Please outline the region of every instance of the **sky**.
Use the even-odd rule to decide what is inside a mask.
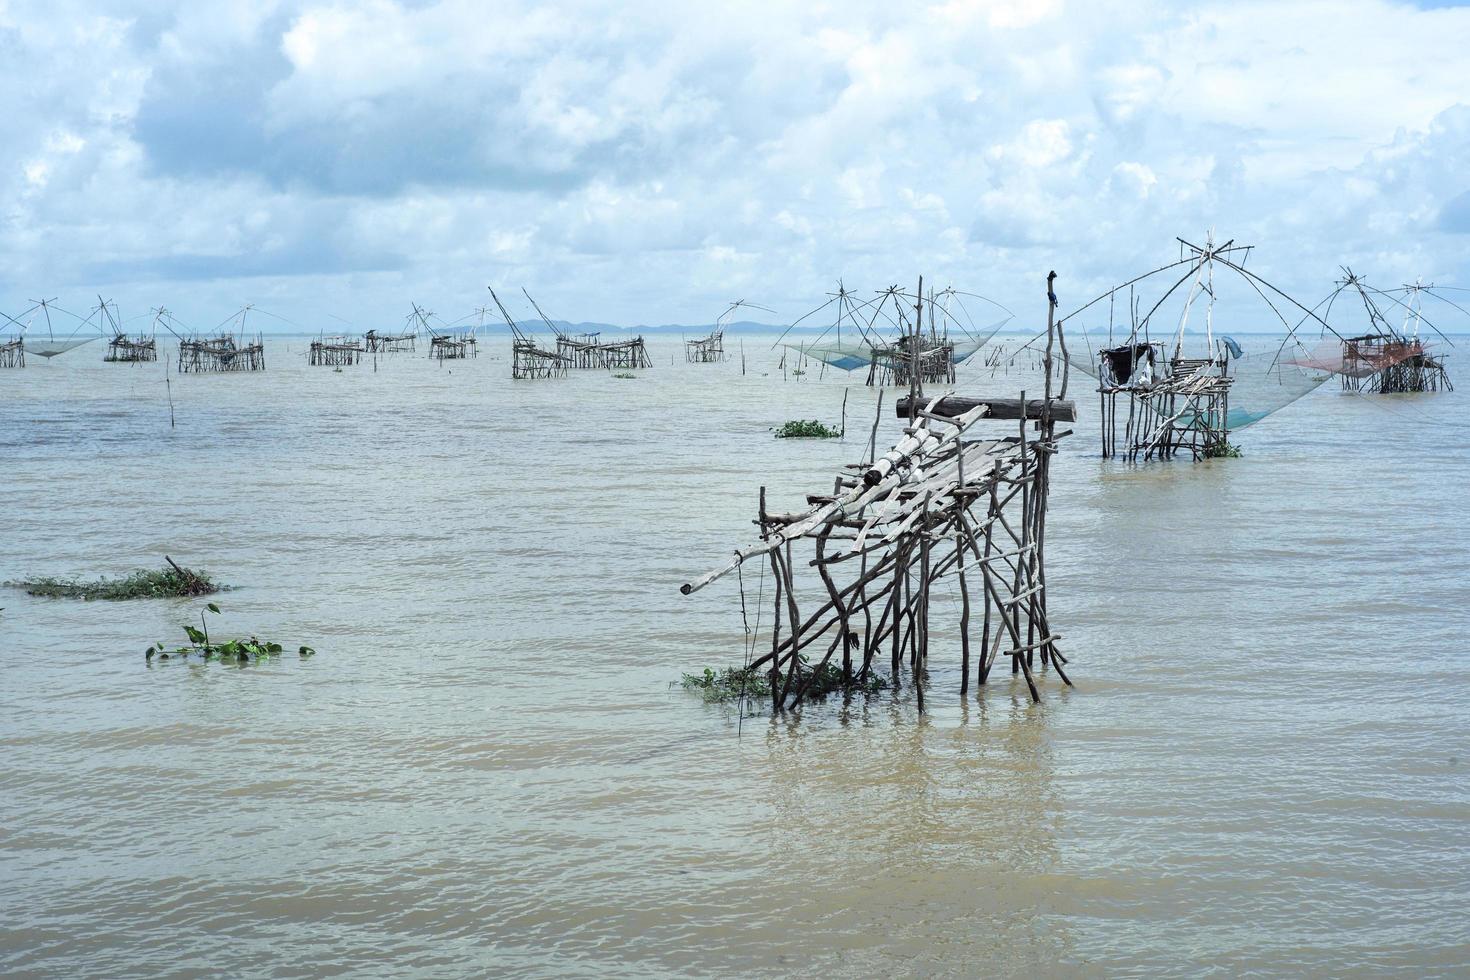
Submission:
[[[524,285],[555,319],[629,324],[709,323],[735,298],[769,306],[784,323],[824,301],[839,279],[860,292],[925,279],[994,297],[1028,323],[1045,317],[1044,275],[1055,268],[1063,309],[1179,255],[1175,236],[1254,243],[1251,268],[1311,304],[1329,291],[1342,263],[1386,286],[1422,278],[1470,287],[1470,8],[1370,0],[1209,4],[1040,0],[745,3],[415,2],[0,2],[1,109],[7,122],[0,150],[0,311],[16,314],[44,295],[73,310],[114,298],[127,318],[164,304],[189,326],[210,327],[247,302],[310,330],[395,325],[416,301],[450,320]]]

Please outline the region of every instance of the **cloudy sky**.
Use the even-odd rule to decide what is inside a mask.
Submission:
[[[528,286],[551,316],[631,324],[702,323],[742,296],[796,317],[841,278],[856,289],[926,278],[989,294],[1034,320],[1046,270],[1058,269],[1064,306],[1178,254],[1173,236],[1234,238],[1259,245],[1251,265],[1304,297],[1320,298],[1342,261],[1379,280],[1470,284],[1470,8],[1374,0],[1208,4],[1031,0],[745,3],[413,2],[0,2],[1,108],[7,123],[0,147],[0,310],[15,313],[43,294],[83,308],[101,291],[133,314],[164,303],[193,325],[210,326],[247,301],[316,329],[335,315],[362,327],[397,322],[413,300],[453,317],[486,301],[485,285]]]

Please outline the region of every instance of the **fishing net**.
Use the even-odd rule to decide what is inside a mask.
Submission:
[[[1245,428],[1267,417],[1313,391],[1332,376],[1332,371],[1294,358],[1288,352],[1308,353],[1295,339],[1285,336],[1217,336],[1218,345],[1229,352],[1228,371],[1234,381],[1230,388],[1227,426],[1234,431]],[[1135,369],[1127,376],[1121,377],[1106,355],[1109,348],[1090,349],[1084,337],[1083,351],[1069,352],[1068,364],[1100,383],[1107,377],[1108,384],[1133,383],[1144,389],[1153,382],[1158,372],[1167,370],[1165,359],[1156,353],[1152,362],[1142,354],[1138,356]],[[1206,359],[1209,355],[1204,336],[1185,336],[1181,356],[1186,359]]]

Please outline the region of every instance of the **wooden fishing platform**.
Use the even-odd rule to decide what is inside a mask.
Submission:
[[[1432,356],[1417,337],[1373,334],[1343,339],[1343,370],[1340,374],[1344,390],[1378,394],[1430,392],[1453,389],[1441,357]]]
[[[620,341],[601,341],[598,334],[573,335],[558,333],[556,354],[561,355],[568,367],[574,369],[635,369],[652,367],[652,363],[647,353],[644,338],[640,336]]]
[[[801,705],[811,679],[830,664],[840,663],[844,681],[864,681],[884,654],[895,687],[906,657],[921,711],[930,648],[932,600],[936,587],[953,581],[958,590],[961,694],[967,694],[971,676],[983,687],[998,660],[1009,659],[1012,673],[1023,676],[1032,700],[1040,700],[1039,675],[1048,668],[1070,685],[1048,613],[1044,556],[1050,465],[1063,436],[1056,423],[1075,418],[1075,406],[1066,400],[1066,361],[1061,359],[1061,394],[1053,398],[1053,343],[1062,331],[1049,315],[1045,396],[1040,400],[963,398],[951,395],[923,396],[915,375],[909,396],[896,406],[900,416],[910,420],[897,444],[881,454],[876,451],[876,422],[869,457],[836,475],[831,492],[808,494],[805,509],[791,513],[769,513],[762,487],[757,519],[760,541],[735,551],[732,561],[680,587],[689,595],[754,561],[767,563],[774,584],[769,649],[747,665],[769,675],[773,712]],[[973,598],[982,605],[978,650],[972,651]]]
[[[262,336],[257,335],[253,342],[240,344],[232,333],[223,333],[215,336],[191,335],[180,339],[178,357],[178,369],[180,373],[228,372],[263,371],[266,367]]]
[[[370,330],[363,336],[365,352],[370,354],[385,353],[415,352],[416,347],[417,332],[413,331],[396,334],[381,333],[375,330]]]
[[[24,342],[22,337],[15,337],[8,340],[0,340],[0,368],[23,368],[25,364]]]
[[[724,334],[723,329],[718,329],[705,337],[685,341],[686,363],[717,363],[725,360],[725,352],[723,344]]]
[[[523,331],[501,302],[492,286],[489,290],[496,306],[512,334],[512,378],[516,380],[536,380],[566,377],[570,366],[569,358],[561,352],[540,347],[530,335]],[[545,323],[551,324],[530,296],[523,288],[525,294]]]
[[[900,337],[892,343],[873,346],[867,386],[908,386],[915,371],[921,384],[953,384],[955,380],[955,368],[953,363],[954,345],[947,340],[925,336],[921,333],[910,333]]]
[[[153,362],[157,360],[156,338],[152,337],[132,337],[125,334],[117,334],[109,341],[108,348],[103,360],[110,363],[132,363]]]
[[[357,339],[343,336],[321,338],[311,342],[308,357],[310,366],[331,366],[335,367],[355,365],[359,363],[364,352],[364,344]]]
[[[1187,452],[1194,461],[1227,455],[1229,396],[1233,380],[1228,374],[1228,359],[1172,359],[1163,378],[1155,376],[1155,365],[1162,361],[1159,344],[1131,344],[1100,352],[1103,365],[1099,387],[1103,457],[1122,456],[1132,462],[1154,458],[1169,459]],[[1119,401],[1126,403],[1126,414],[1119,416]],[[1120,450],[1119,421],[1122,425]]]
[[[477,356],[477,341],[473,335],[461,334],[439,334],[431,337],[430,343],[429,358],[441,361],[472,358]]]

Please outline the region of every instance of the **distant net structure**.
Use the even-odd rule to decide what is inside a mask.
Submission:
[[[410,353],[416,351],[417,330],[407,329],[396,333],[382,332],[372,329],[366,332],[363,339],[365,353],[376,354]]]
[[[252,339],[245,332],[247,320],[254,307],[247,305],[228,318],[209,333],[194,332],[178,335],[178,372],[183,373],[225,373],[265,371],[266,362],[262,335],[258,331]],[[171,314],[163,311],[154,321],[166,324],[174,322]]]
[[[1452,341],[1425,314],[1424,305],[1426,299],[1463,314],[1467,312],[1435,286],[1421,282],[1392,289],[1377,289],[1349,268],[1343,267],[1343,277],[1336,282],[1336,288],[1323,302],[1329,311],[1342,299],[1348,308],[1339,317],[1339,325],[1347,317],[1366,323],[1365,332],[1322,342],[1313,352],[1296,360],[1301,365],[1340,374],[1343,390],[1377,394],[1430,392],[1453,389],[1441,356],[1434,354],[1421,336],[1421,328],[1427,328],[1453,347]]]
[[[567,377],[569,365],[567,356],[556,350],[541,347],[530,334],[524,331],[506,309],[492,287],[489,287],[493,302],[512,333],[512,378],[516,380],[537,380]]]
[[[864,300],[840,283],[827,302],[799,318],[776,342],[788,350],[840,370],[851,371],[867,367],[867,386],[907,386],[915,376],[920,382],[932,384],[954,383],[956,366],[968,360],[1014,316],[1007,308],[983,296],[951,287],[918,295],[893,285]],[[812,319],[831,319],[813,340],[785,341],[791,330]],[[976,324],[967,306],[992,306],[1004,317],[983,327]]]
[[[1308,351],[1297,335],[1301,323],[1312,321],[1331,332],[1326,320],[1244,267],[1253,246],[1214,242],[1211,235],[1202,246],[1180,239],[1180,259],[1136,278],[1086,303],[1063,319],[1075,322],[1084,311],[1108,301],[1107,339],[1095,349],[1084,331],[1085,349],[1068,356],[1071,364],[1098,381],[1102,455],[1135,462],[1186,456],[1195,461],[1234,454],[1229,434],[1266,417],[1320,386],[1332,373],[1309,368],[1286,354]],[[1234,337],[1216,332],[1217,270],[1227,270],[1234,281],[1246,284],[1285,328],[1286,339],[1269,351],[1247,351]],[[1118,300],[1126,304],[1126,322],[1118,324]],[[1202,333],[1189,333],[1192,313]],[[1282,310],[1290,311],[1297,318],[1288,321]]]
[[[568,368],[585,369],[647,368],[653,365],[647,353],[645,342],[641,335],[629,339],[613,341],[603,341],[598,333],[586,333],[578,335],[558,332],[556,350],[565,360]]]
[[[686,363],[717,363],[725,360],[724,339],[724,329],[717,327],[707,337],[685,340]]]
[[[558,327],[544,314],[525,288],[523,292],[539,317],[556,338],[556,353],[562,357],[568,369],[639,369],[652,367],[642,335],[616,340],[604,340],[599,332],[573,334]]]
[[[1344,388],[1371,393],[1403,393],[1453,390],[1442,359],[1429,353],[1419,338],[1385,337],[1371,334],[1343,340],[1343,358],[1345,366],[1342,376]]]
[[[144,363],[157,361],[156,332],[131,334],[125,330],[115,303],[103,300],[99,295],[99,309],[106,324],[112,332],[103,361],[110,363]],[[155,324],[158,317],[155,312]]]
[[[189,334],[178,342],[178,369],[180,373],[220,373],[264,371],[265,367],[263,339],[258,333],[253,340],[241,340],[232,333],[223,333],[216,335]]]
[[[732,316],[741,309],[752,309],[774,314],[775,311],[743,299],[731,303],[717,318],[709,334],[704,337],[684,341],[686,363],[721,363],[726,357],[724,342],[726,329]]]
[[[309,344],[308,360],[309,366],[351,366],[359,363],[365,350],[363,341],[355,337],[339,336],[322,336]]]
[[[436,328],[433,324],[436,315],[414,303],[408,316],[409,332],[428,334],[430,339],[428,355],[430,359],[442,362],[446,360],[461,360],[477,357],[478,349],[475,327],[460,327],[455,324],[447,324],[440,320],[440,326]]]
[[[800,707],[814,683],[836,676],[838,688],[865,690],[871,675],[885,669],[896,688],[905,660],[922,711],[929,654],[935,645],[932,614],[949,606],[956,585],[962,696],[972,677],[985,686],[997,661],[1009,660],[1012,674],[1023,676],[1032,700],[1040,700],[1040,675],[1048,668],[1069,685],[1060,640],[1048,617],[1045,548],[1051,461],[1064,434],[1055,425],[1075,418],[1075,406],[1066,400],[1066,359],[1053,358],[1054,345],[1061,344],[1061,323],[1054,323],[1053,275],[1048,277],[1049,310],[1043,398],[968,398],[925,389],[917,375],[911,375],[909,396],[895,406],[908,425],[893,447],[879,451],[875,426],[866,457],[834,476],[831,489],[806,495],[805,508],[786,513],[770,512],[762,486],[757,517],[760,541],[737,549],[732,560],[680,587],[687,596],[750,564],[768,564],[755,594],[770,597],[769,616],[757,609],[757,628],[748,641],[743,676],[764,679],[773,712]],[[767,650],[760,653],[760,622],[771,623]],[[742,576],[742,617],[750,622],[744,603],[753,586]],[[978,650],[972,651],[972,627],[980,620]]]
[[[599,331],[588,334],[571,334],[558,326],[545,314],[526,288],[522,287],[521,291],[546,327],[556,338],[556,352],[567,369],[580,370],[596,369],[600,370],[633,369],[640,367],[653,367],[653,362],[648,357],[648,349],[641,335],[605,342]]]
[[[0,360],[0,366],[24,367],[26,353],[48,360],[96,339],[100,333],[91,331],[84,336],[78,337],[84,330],[96,331],[98,310],[94,309],[86,318],[56,306],[53,299],[31,300],[33,305],[18,318],[0,314],[17,331],[7,339],[0,342],[10,348]],[[76,323],[70,333],[58,337],[53,312]]]

